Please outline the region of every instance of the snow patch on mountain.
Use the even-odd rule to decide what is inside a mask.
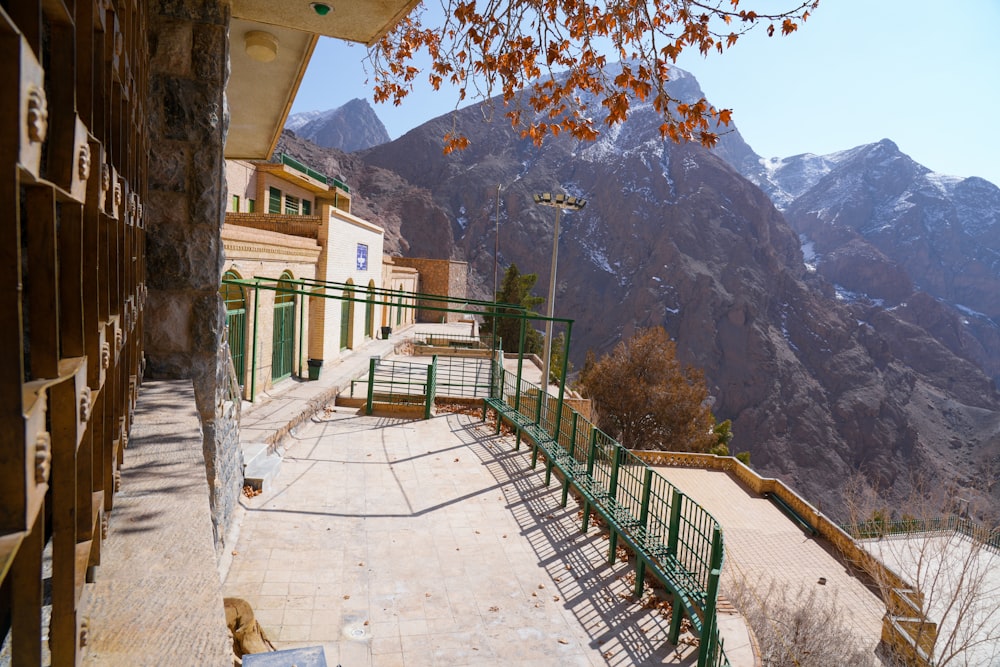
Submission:
[[[337,112],[337,109],[331,109],[327,110],[315,110],[302,112],[290,115],[287,119],[284,128],[294,132],[305,125],[315,120],[329,118]]]
[[[805,234],[799,236],[801,249],[803,256],[803,261],[806,268],[810,273],[816,273],[817,261],[818,257],[815,248],[815,243],[807,238]]]

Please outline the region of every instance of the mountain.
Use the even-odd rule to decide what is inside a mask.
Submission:
[[[358,193],[355,201],[374,202],[368,214],[387,228],[387,243],[408,253],[468,260],[474,293],[484,297],[492,290],[497,184],[501,184],[499,262],[539,274],[539,285],[547,285],[554,211],[533,204],[533,193],[560,190],[589,200],[583,211],[564,214],[560,233],[556,316],[573,317],[573,361],[579,365],[588,349],[601,354],[642,327],[663,325],[677,341],[679,357],[704,369],[718,419],[733,419],[736,450],[749,450],[758,471],[780,477],[835,516],[842,507],[843,481],[860,469],[884,486],[904,492],[910,470],[933,476],[958,494],[987,502],[996,491],[996,464],[1000,450],[1000,399],[992,382],[975,363],[957,354],[934,334],[935,323],[923,324],[869,299],[842,299],[837,287],[807,265],[799,235],[761,189],[740,175],[729,163],[764,166],[736,132],[726,135],[720,152],[662,140],[658,134],[659,117],[649,105],[636,105],[627,123],[607,129],[595,142],[582,143],[560,134],[538,149],[503,122],[485,123],[481,108],[470,107],[417,128],[396,140],[353,155],[331,157]],[[471,141],[468,149],[444,156],[441,138],[454,125]],[[694,78],[677,71],[673,94],[696,98],[702,95]]]
[[[386,129],[368,102],[359,98],[350,101],[338,108],[325,111],[310,111],[291,115],[285,125],[285,129],[320,146],[339,149],[348,152],[358,151],[388,142],[390,138]]]
[[[982,179],[951,177],[935,173],[911,159],[889,140],[882,141],[825,156],[801,155],[783,159],[760,160],[764,174],[751,168],[742,170],[747,177],[762,184],[810,253],[810,266],[838,288],[845,298],[867,298],[899,310],[902,318],[931,330],[957,354],[976,363],[995,379],[1000,377],[1000,188]]]

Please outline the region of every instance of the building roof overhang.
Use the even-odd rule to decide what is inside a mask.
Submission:
[[[268,160],[275,148],[319,36],[327,36],[372,45],[418,4],[419,0],[239,0],[232,0],[232,18],[230,26],[230,55],[231,71],[226,93],[230,110],[230,121],[225,150],[226,159]],[[321,7],[330,8],[324,14]]]
[[[330,191],[329,185],[322,183],[316,179],[309,176],[284,164],[263,162],[255,165],[259,171],[272,174],[286,181],[293,183],[314,193],[326,193]]]

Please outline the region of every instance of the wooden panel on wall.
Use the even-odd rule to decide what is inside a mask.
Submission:
[[[141,101],[147,93],[144,4],[126,0],[0,0],[0,88],[13,92],[15,103],[0,104],[0,310],[8,325],[0,328],[0,567],[0,633],[11,632],[12,664],[79,664],[86,624],[79,611],[86,582],[99,574],[100,556],[122,455],[141,378],[145,230],[142,221],[148,139]],[[43,614],[42,558],[46,550],[52,551],[51,614]]]

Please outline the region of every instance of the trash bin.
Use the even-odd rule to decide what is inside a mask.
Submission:
[[[390,335],[392,331],[392,327],[388,326],[381,326],[381,335],[382,339],[389,339]]]
[[[308,369],[308,376],[309,380],[318,380],[320,375],[321,370],[323,363],[323,359],[307,359]]]

